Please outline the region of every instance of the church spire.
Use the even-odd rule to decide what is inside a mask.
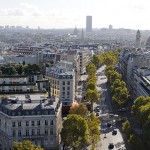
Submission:
[[[136,46],[137,48],[141,47],[141,34],[139,30],[138,29],[136,36]]]

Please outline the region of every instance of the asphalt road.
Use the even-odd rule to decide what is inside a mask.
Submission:
[[[122,134],[120,131],[120,125],[118,122],[116,117],[110,117],[109,113],[110,114],[113,114],[117,112],[112,109],[112,107],[113,105],[111,101],[109,92],[107,89],[107,78],[104,72],[105,66],[101,66],[97,71],[97,88],[100,92],[101,93],[100,100],[97,104],[94,105],[94,107],[99,107],[100,109],[100,114],[101,127],[100,125],[101,133],[101,140],[97,145],[97,150],[106,150],[110,149],[108,147],[109,143],[113,143],[114,145],[114,146],[113,150],[124,150],[126,149],[125,146]],[[112,135],[112,131],[115,129],[117,132],[117,134],[116,135]],[[110,128],[106,126],[108,122],[111,123],[112,126]]]

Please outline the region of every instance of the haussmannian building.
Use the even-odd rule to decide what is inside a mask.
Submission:
[[[61,100],[62,104],[62,106],[66,106],[70,107],[72,104],[75,98],[75,74],[74,67],[73,63],[65,61],[60,61],[48,70],[46,74],[46,78],[48,78],[50,82],[50,94],[51,96],[55,96]]]
[[[14,95],[3,98],[0,99],[0,150],[9,150],[12,146],[13,141],[18,141],[29,140],[33,143],[42,147],[44,147],[45,150],[49,150],[58,149],[60,142],[60,133],[62,126],[62,119],[61,114],[62,106],[59,100],[60,99],[58,99],[54,97],[50,99],[47,99],[44,95],[40,95],[34,94],[36,95]]]

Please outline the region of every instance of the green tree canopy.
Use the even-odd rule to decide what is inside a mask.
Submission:
[[[123,87],[119,87],[114,90],[114,94],[112,98],[115,103],[120,107],[121,105],[121,107],[125,105],[128,99],[129,93],[126,87],[122,88]]]
[[[66,146],[70,146],[73,150],[77,150],[85,146],[86,143],[87,145],[88,139],[88,125],[86,120],[79,115],[73,114],[69,114],[71,115],[68,115],[66,119],[65,119],[63,123],[63,127],[61,133],[61,137],[62,141],[65,145]]]
[[[84,118],[86,118],[89,113],[88,109],[87,109],[86,105],[85,105],[81,103],[82,104],[72,106],[69,111],[70,114],[75,114],[79,115]]]
[[[116,79],[121,79],[122,77],[122,75],[115,71],[112,71],[110,75],[110,76],[109,80],[112,85],[113,83]]]
[[[88,65],[86,67],[86,71],[88,75],[92,75],[96,74],[96,67],[90,60],[90,64],[89,62]]]
[[[93,63],[96,67],[97,68],[100,66],[101,62],[100,57],[97,55],[93,55],[92,60]]]
[[[26,140],[22,142],[14,142],[13,145],[12,150],[44,150],[44,149],[40,147],[33,144],[32,143],[31,141]]]
[[[93,147],[95,147],[96,143],[100,140],[100,132],[99,125],[100,127],[100,122],[97,116],[96,117],[94,113],[91,113],[88,118],[88,122],[87,120],[88,124],[89,130],[90,141]]]
[[[111,87],[111,90],[113,94],[115,90],[115,89],[119,87],[121,87],[123,89],[125,86],[126,88],[126,83],[125,82],[118,79],[116,79],[113,83]]]
[[[86,89],[91,89],[92,90],[96,89],[96,83],[94,82],[88,82],[86,86]]]
[[[150,97],[146,97],[146,98],[142,96],[139,97],[135,100],[133,105],[132,108],[132,113],[136,118],[138,121],[138,123],[142,125],[143,126],[146,122],[148,118],[148,117],[150,114]]]
[[[93,111],[93,104],[94,102],[98,102],[99,95],[97,89],[93,90],[87,89],[86,96],[86,100],[91,103],[92,109]]]
[[[128,138],[133,132],[134,134],[134,131],[131,127],[130,123],[127,119],[123,124],[122,122],[122,127],[123,131],[127,134]]]
[[[131,149],[134,150],[145,150],[143,146],[141,138],[135,134],[131,134],[128,140],[128,142],[130,146]]]

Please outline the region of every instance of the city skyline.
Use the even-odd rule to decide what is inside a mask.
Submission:
[[[74,28],[75,26],[78,28],[85,28],[86,24],[86,16],[90,15],[93,19],[93,28],[99,28],[108,27],[111,23],[114,28],[125,28],[146,30],[150,30],[150,22],[147,21],[149,17],[150,11],[149,7],[150,3],[148,0],[143,1],[141,0],[131,0],[133,1],[125,0],[116,0],[112,1],[108,0],[78,0],[42,0],[44,1],[38,0],[14,0],[12,1],[6,0],[1,2],[0,9],[0,25],[3,26],[7,25],[14,26],[24,26],[22,27],[28,26],[32,28],[36,28],[39,26],[42,28]]]

